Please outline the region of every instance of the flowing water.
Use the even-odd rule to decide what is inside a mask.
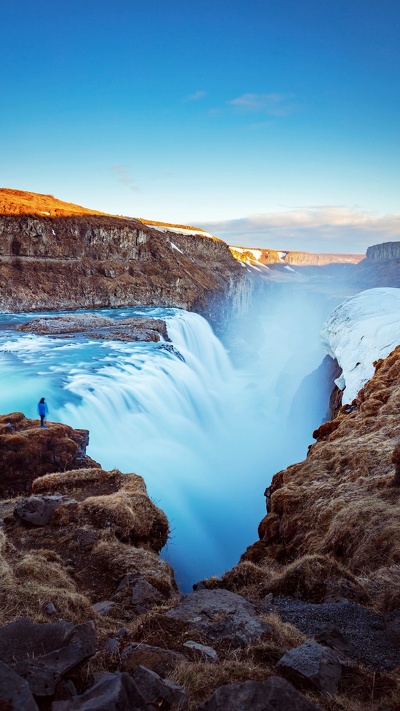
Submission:
[[[49,420],[91,430],[88,454],[106,469],[117,468],[124,472],[134,472],[144,477],[151,499],[167,513],[172,532],[170,541],[162,554],[174,567],[178,583],[184,591],[194,582],[210,575],[219,575],[236,563],[246,547],[257,539],[257,524],[265,514],[263,493],[274,472],[303,457],[310,440],[310,433],[292,440],[287,424],[291,403],[302,378],[320,364],[323,355],[318,336],[322,318],[293,298],[288,307],[281,303],[269,304],[261,321],[263,327],[253,336],[238,333],[239,342],[246,344],[236,365],[205,319],[196,314],[176,309],[140,309],[102,310],[97,312],[117,319],[138,315],[165,319],[172,344],[99,341],[77,334],[73,336],[42,336],[14,331],[16,324],[39,314],[0,315],[0,412],[22,411],[28,417],[37,418],[36,403],[44,395],[49,407]],[[324,413],[321,405],[315,411],[315,425],[319,424]]]

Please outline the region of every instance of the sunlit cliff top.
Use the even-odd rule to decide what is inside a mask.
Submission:
[[[9,215],[25,214],[56,217],[58,216],[79,215],[104,215],[108,213],[92,210],[84,207],[59,200],[53,196],[5,188],[0,188],[0,214]]]

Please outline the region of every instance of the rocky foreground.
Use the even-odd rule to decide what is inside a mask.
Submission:
[[[400,446],[400,352],[400,347],[376,366],[376,372],[350,406],[343,407],[336,418],[318,428],[307,460],[278,473],[266,493],[268,514],[259,527],[260,540],[246,551],[238,565],[221,577],[199,582],[192,594],[179,596],[172,569],[157,555],[168,539],[169,527],[165,514],[150,501],[142,477],[103,469],[85,455],[89,433],[51,422],[47,430],[17,412],[0,418],[0,452],[2,471],[0,558],[0,708],[20,710],[83,711],[136,710],[243,711],[316,711],[398,711],[400,707]]]

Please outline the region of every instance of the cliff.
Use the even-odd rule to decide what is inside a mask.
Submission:
[[[199,231],[194,234],[166,232],[135,219],[105,215],[56,200],[52,197],[7,190],[0,190],[0,309],[7,311],[48,310],[146,305],[171,306],[195,310],[217,323],[224,317],[225,309],[239,307],[248,300],[252,287],[248,275],[243,273],[224,242]]]
[[[372,262],[378,262],[396,259],[400,259],[400,242],[389,242],[387,243],[383,243],[369,247],[366,253],[367,260],[369,260]]]
[[[305,267],[333,265],[334,264],[356,264],[364,259],[364,255],[355,254],[312,253],[297,251],[273,250],[270,249],[230,246],[232,253],[238,260],[258,265],[273,265],[273,264]]]
[[[371,246],[367,250],[366,255],[366,259],[356,266],[353,276],[354,283],[362,288],[383,287],[400,287],[400,242],[389,242]]]

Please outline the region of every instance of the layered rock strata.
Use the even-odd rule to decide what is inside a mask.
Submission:
[[[7,311],[52,310],[146,305],[171,306],[194,310],[217,322],[224,317],[224,308],[239,307],[248,300],[252,287],[248,275],[244,273],[224,242],[200,232],[195,234],[164,233],[135,219],[98,214],[75,206],[69,206],[48,196],[36,195],[36,200],[23,199],[27,194],[2,190],[0,196],[4,211],[0,216],[0,308]]]

